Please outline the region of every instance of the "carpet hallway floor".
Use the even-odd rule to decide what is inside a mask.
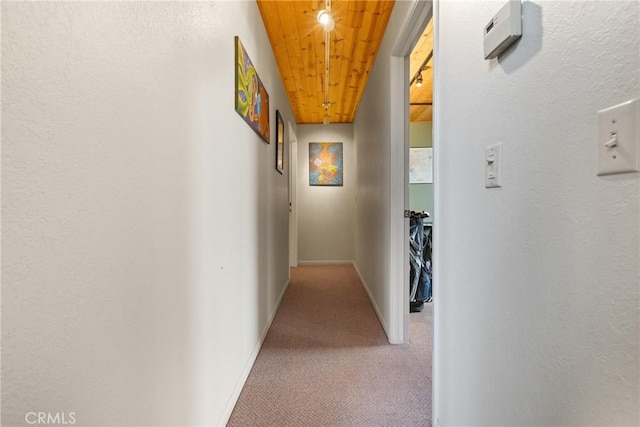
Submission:
[[[353,266],[336,266],[305,266],[292,269],[291,282],[227,425],[231,427],[296,426],[431,426],[432,304],[426,304],[423,312],[410,314],[410,343],[405,345],[390,345]]]

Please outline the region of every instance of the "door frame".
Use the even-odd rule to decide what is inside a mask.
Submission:
[[[417,41],[430,19],[434,19],[433,47],[434,51],[433,103],[434,191],[434,205],[435,217],[439,219],[440,181],[437,175],[439,170],[439,132],[438,97],[440,78],[437,66],[439,58],[438,39],[438,0],[413,0],[406,18],[393,46],[390,61],[391,99],[391,195],[391,253],[390,257],[391,311],[391,326],[390,343],[408,343],[409,320],[409,221],[403,215],[409,208],[409,181],[408,177],[409,163],[409,57]],[[437,303],[438,299],[439,231],[435,220],[433,225],[434,245],[432,256],[434,276],[432,283],[433,297],[432,388],[432,419],[435,425],[439,425],[439,364],[440,358],[438,354],[440,335],[438,329],[440,312]]]
[[[404,212],[409,209],[409,182],[408,178],[409,160],[409,57],[416,43],[433,14],[433,1],[413,0],[406,18],[391,51],[390,66],[391,96],[391,140],[393,145],[391,151],[391,219],[390,284],[403,284],[392,286],[392,307],[390,343],[408,343],[409,315],[409,238],[409,219],[404,217]]]
[[[297,202],[297,137],[294,129],[290,121],[288,121],[289,149],[288,151],[289,155],[289,204],[289,267],[298,267],[298,225]]]

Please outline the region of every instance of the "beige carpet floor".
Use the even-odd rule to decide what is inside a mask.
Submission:
[[[390,345],[353,267],[349,266],[305,266],[292,269],[291,282],[229,421],[227,425],[231,427],[276,426],[431,426],[431,384],[432,304],[426,304],[423,312],[410,314],[410,343],[405,345]]]

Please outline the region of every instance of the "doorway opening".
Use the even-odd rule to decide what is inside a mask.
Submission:
[[[419,70],[426,67],[432,59],[432,42],[421,44],[430,45],[421,49],[429,51],[420,59],[414,60],[414,74],[410,76],[411,66],[411,55],[432,19],[433,13],[432,1],[413,1],[407,18],[392,49],[392,55],[390,59],[392,92],[391,124],[393,137],[395,144],[391,152],[391,207],[393,214],[391,218],[391,283],[403,284],[393,287],[393,296],[390,342],[395,343],[407,343],[409,338],[409,320],[411,288],[410,284],[409,221],[410,213],[409,160],[411,132],[410,119],[411,104],[410,83],[417,84]],[[422,113],[423,117],[431,118],[431,112],[426,109],[426,105],[414,106],[418,118]],[[421,72],[422,86],[425,86],[425,77],[429,78],[430,74],[426,70]],[[431,96],[431,92],[418,96]],[[427,103],[426,97],[421,103]],[[404,216],[398,214],[404,211]],[[427,189],[422,187],[423,193]]]
[[[409,114],[406,118],[409,122],[409,200],[410,222],[409,254],[410,260],[410,313],[416,313],[409,326],[415,322],[414,317],[427,318],[431,319],[432,259],[432,229],[434,216],[433,185],[432,105],[433,101],[433,19],[430,19],[416,43],[409,57]]]
[[[391,151],[391,219],[391,283],[402,283],[393,287],[391,342],[409,343],[409,330],[411,326],[410,300],[411,290],[410,282],[409,219],[411,210],[428,211],[431,221],[427,220],[435,239],[434,249],[437,253],[437,208],[438,192],[437,173],[433,174],[431,182],[416,182],[419,186],[410,191],[410,148],[433,148],[426,151],[429,158],[429,150],[434,163],[430,172],[437,172],[437,129],[430,124],[438,120],[432,120],[434,104],[433,94],[437,97],[437,86],[433,91],[433,78],[434,56],[437,61],[437,20],[433,1],[412,1],[407,18],[392,49],[392,55],[390,59],[392,92],[391,105],[391,122],[394,145]],[[437,359],[435,350],[437,341],[437,278],[431,282],[436,298],[432,299],[430,318],[431,341],[429,345],[432,357],[432,419],[437,419]],[[422,86],[430,85],[432,89],[428,94],[410,93],[410,87],[420,82]],[[427,45],[425,53],[411,65],[411,54],[421,43]],[[437,268],[437,256],[433,257],[432,267],[435,274]],[[424,123],[417,126],[418,130],[413,122]],[[429,37],[429,42],[420,40]],[[414,133],[414,144],[410,142]],[[411,204],[412,192],[415,200]],[[431,33],[425,37],[425,32]]]

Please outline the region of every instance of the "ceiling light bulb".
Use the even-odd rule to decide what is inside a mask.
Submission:
[[[421,73],[417,76],[416,81],[416,87],[422,87],[423,83],[423,79]]]
[[[328,11],[324,9],[322,9],[318,12],[317,17],[318,22],[322,25],[325,25],[329,20],[330,19],[330,15]]]
[[[317,19],[320,24],[324,30],[328,32],[334,29],[335,23],[333,18],[329,11],[323,9],[319,11],[317,15]]]

